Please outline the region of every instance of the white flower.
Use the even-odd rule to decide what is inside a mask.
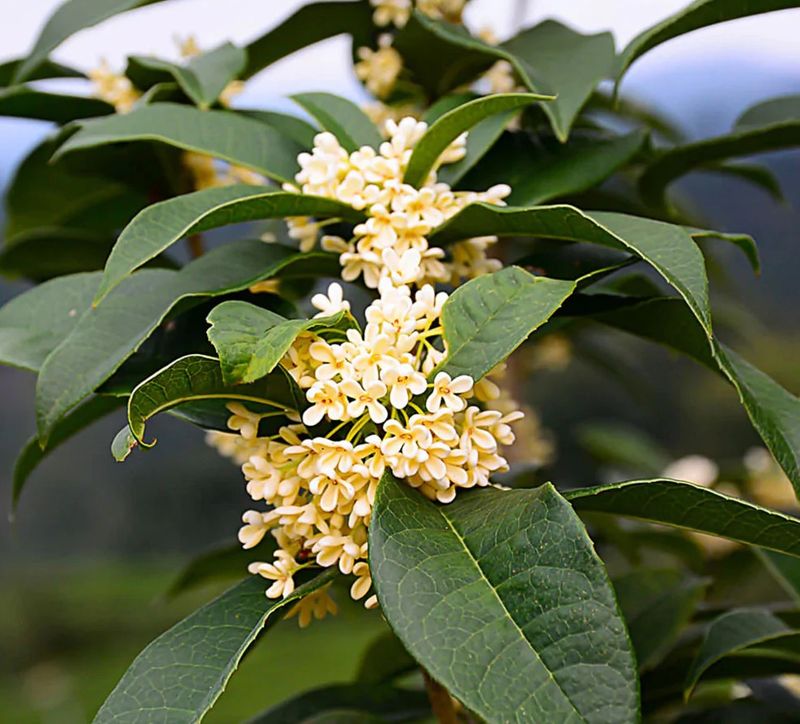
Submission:
[[[390,401],[393,408],[404,409],[408,404],[411,396],[422,394],[427,388],[427,382],[424,376],[408,363],[402,363],[388,368],[382,372],[382,379],[391,390],[390,395]]]
[[[355,65],[355,73],[365,84],[368,90],[376,96],[380,98],[386,97],[392,90],[403,66],[402,57],[391,45],[392,39],[391,35],[385,34],[379,37],[377,51],[364,47],[358,48],[356,54],[359,60]]]
[[[429,412],[436,412],[443,405],[449,410],[457,412],[465,408],[467,402],[458,395],[467,395],[473,388],[473,379],[467,375],[460,375],[453,379],[446,372],[439,372],[433,380],[433,390],[426,401],[426,407]]]
[[[410,284],[414,282],[418,277],[420,272],[421,256],[420,252],[415,249],[409,249],[401,254],[400,256],[393,248],[383,250],[381,258],[387,272],[393,283],[397,285]]]
[[[253,563],[247,568],[251,573],[258,574],[275,582],[266,592],[268,598],[285,598],[293,592],[295,587],[293,576],[298,569],[298,565],[293,556],[283,550],[278,549],[275,553],[276,557],[272,564],[260,562]]]
[[[311,299],[311,304],[320,311],[315,316],[315,318],[320,317],[331,316],[339,312],[350,310],[350,302],[344,299],[343,291],[341,285],[334,282],[329,285],[327,294],[317,293]]]
[[[367,382],[363,386],[354,380],[348,379],[341,383],[340,390],[352,400],[348,404],[347,413],[354,418],[361,417],[366,409],[373,422],[381,424],[387,419],[388,413],[386,407],[379,401],[387,392],[386,384],[378,380]]]
[[[330,420],[340,420],[344,418],[346,410],[342,395],[337,384],[331,381],[321,381],[316,383],[307,391],[307,399],[314,404],[305,410],[302,417],[304,424],[311,426],[318,424],[326,414]]]
[[[264,515],[258,511],[250,510],[243,514],[242,520],[245,524],[240,530],[238,536],[240,541],[245,549],[253,548],[260,543],[269,527]]]

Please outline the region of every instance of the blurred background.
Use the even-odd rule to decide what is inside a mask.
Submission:
[[[175,569],[200,551],[222,541],[234,542],[242,511],[249,507],[240,472],[205,445],[201,432],[165,418],[154,423],[161,444],[118,465],[110,458],[109,443],[122,424],[121,416],[100,423],[48,458],[31,479],[14,522],[8,523],[11,469],[17,452],[33,431],[33,375],[0,367],[0,681],[0,722],[87,722],[137,652],[158,633],[211,595],[207,589],[169,602],[163,596]],[[739,459],[757,440],[731,389],[712,374],[641,343],[607,333],[583,341],[590,353],[613,354],[613,366],[635,382],[630,392],[579,350],[561,349],[558,363],[531,372],[526,391],[556,445],[557,455],[545,475],[562,485],[593,484],[612,474],[585,450],[586,425],[617,429],[631,424],[649,431],[668,459],[699,452],[724,463]],[[797,283],[800,217],[800,151],[760,157],[779,179],[786,198],[782,203],[738,180],[705,174],[693,174],[672,189],[714,229],[750,233],[760,245],[764,269],[755,278],[733,248],[711,247],[729,271],[712,285],[714,309],[727,341],[794,393],[800,392],[800,293]],[[623,94],[647,104],[678,124],[690,139],[725,133],[743,109],[771,96],[800,92],[800,10],[790,10],[716,26],[667,43],[637,62],[623,84]],[[56,51],[54,59],[87,71],[103,59],[119,70],[130,52],[178,58],[177,40],[192,34],[204,49],[228,40],[243,44],[289,15],[304,2],[265,3],[261,0],[177,0],[127,13],[74,36]],[[208,721],[233,721],[267,706],[279,697],[324,681],[345,680],[355,666],[357,649],[383,628],[377,614],[354,633],[346,631],[347,609],[342,617],[298,634],[293,621],[278,628],[267,647],[257,647]],[[688,4],[686,0],[571,0],[471,0],[465,20],[473,31],[490,26],[502,39],[549,16],[584,32],[614,31],[619,49],[640,31]],[[295,92],[325,90],[359,100],[366,97],[352,70],[348,37],[326,41],[273,65],[250,82],[234,105],[300,112],[285,97]],[[58,0],[28,0],[14,5],[13,20],[0,26],[0,62],[26,54]],[[22,157],[52,129],[45,123],[0,118],[0,187],[5,186]],[[0,302],[21,292],[23,283],[1,281]],[[346,636],[353,659],[342,661],[335,644]],[[258,699],[237,697],[235,691],[259,691]],[[51,81],[49,86],[64,89],[75,81]]]

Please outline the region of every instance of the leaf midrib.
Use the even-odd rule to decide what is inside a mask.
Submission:
[[[588,722],[585,718],[549,668],[542,659],[530,640],[526,636],[511,614],[503,600],[482,569],[479,562],[467,545],[465,539],[445,513],[445,508],[437,506],[437,510],[462,547],[470,561],[488,588],[494,595],[506,616],[512,623],[519,636],[527,645],[550,679],[556,686],[582,722]]]

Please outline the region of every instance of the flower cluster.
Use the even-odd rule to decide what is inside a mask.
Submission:
[[[370,4],[374,7],[373,20],[377,26],[385,27],[391,25],[400,28],[405,26],[414,7],[422,13],[434,19],[447,21],[455,23],[460,23],[467,0],[415,0],[370,0]]]
[[[342,573],[356,576],[350,592],[356,601],[368,595],[371,581],[367,558],[367,530],[378,483],[387,470],[431,499],[444,503],[452,501],[459,489],[490,485],[490,474],[508,469],[500,448],[515,441],[510,424],[524,416],[515,409],[505,414],[489,406],[499,392],[494,384],[464,375],[453,377],[437,368],[445,357],[439,316],[448,295],[427,285],[412,293],[409,287],[380,283],[380,296],[367,309],[364,331],[354,326],[342,331],[339,327],[299,336],[281,363],[305,393],[308,404],[299,422],[288,424],[272,437],[258,437],[260,415],[239,404],[232,405],[229,425],[241,438],[218,438],[221,451],[241,461],[250,496],[269,505],[269,510],[245,512],[239,538],[246,548],[255,547],[269,530],[279,544],[274,562],[254,562],[249,569],[273,582],[266,593],[271,598],[285,597],[294,590],[294,575],[306,565],[337,566]],[[350,309],[339,284],[331,284],[327,295],[317,295],[311,300],[322,316]],[[305,604],[323,613],[329,609],[326,599],[319,598]],[[376,604],[371,595],[366,605]]]
[[[302,153],[298,158],[301,169],[295,178],[300,191],[341,201],[367,213],[367,221],[355,226],[351,240],[329,235],[322,236],[322,248],[340,253],[343,280],[352,281],[362,276],[367,287],[377,288],[382,279],[389,279],[394,286],[443,282],[454,282],[499,269],[499,262],[486,256],[487,247],[496,242],[496,237],[479,237],[459,242],[451,247],[451,258],[446,261],[444,249],[429,246],[427,237],[431,231],[469,204],[479,201],[501,205],[511,189],[500,183],[484,192],[454,191],[445,183],[437,182],[435,168],[418,190],[402,180],[414,147],[427,129],[427,124],[408,116],[399,121],[387,120],[385,125],[387,140],[376,150],[367,146],[348,154],[333,134],[327,132],[316,135],[312,153]],[[304,217],[290,220],[290,234],[299,240],[301,250],[308,250],[314,246],[322,224]],[[465,152],[466,134],[462,134],[444,152],[435,167],[460,160]],[[286,184],[287,189],[298,190],[295,186]]]

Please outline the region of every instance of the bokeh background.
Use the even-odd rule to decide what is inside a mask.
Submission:
[[[167,419],[154,423],[161,444],[120,464],[113,463],[108,445],[123,421],[117,417],[100,423],[51,456],[33,476],[14,522],[8,523],[11,469],[17,452],[34,430],[32,375],[0,367],[0,722],[87,722],[136,653],[158,633],[211,595],[207,589],[171,601],[162,596],[176,568],[200,551],[222,541],[233,541],[247,499],[239,472],[204,444],[201,432]],[[738,460],[756,440],[732,390],[706,371],[625,337],[607,335],[586,341],[596,352],[613,354],[613,365],[636,383],[627,392],[613,376],[577,352],[557,370],[533,372],[524,388],[556,440],[558,456],[546,475],[564,485],[596,483],[604,474],[580,442],[586,425],[641,426],[671,458],[698,452],[723,462]],[[800,263],[800,151],[759,157],[777,176],[786,195],[783,203],[734,179],[694,173],[672,189],[713,228],[753,234],[762,250],[764,270],[755,278],[733,248],[711,247],[730,271],[713,284],[714,309],[728,341],[794,393],[800,392]],[[680,126],[690,140],[726,132],[745,107],[778,94],[800,93],[800,10],[789,10],[712,27],[662,45],[634,65],[623,86],[624,94],[650,105]],[[295,11],[302,1],[224,0],[175,0],[120,16],[74,36],[55,52],[55,59],[88,71],[102,58],[119,69],[130,52],[178,58],[176,39],[193,35],[204,49],[229,39],[243,44]],[[327,681],[346,680],[355,667],[359,649],[383,627],[377,614],[353,632],[346,623],[355,613],[346,609],[338,619],[299,633],[293,622],[281,625],[248,659],[208,721],[230,722],[264,708],[279,697]],[[639,32],[687,4],[687,0],[471,0],[465,21],[473,29],[492,27],[502,39],[521,27],[552,16],[584,32],[613,31],[620,48]],[[285,97],[294,92],[324,90],[360,100],[365,96],[350,67],[349,38],[327,40],[274,65],[251,81],[235,105],[297,111]],[[3,1],[5,22],[0,26],[0,62],[25,54],[58,0]],[[6,185],[23,156],[52,129],[46,123],[0,118],[0,188]],[[1,281],[0,302],[20,292],[25,284]],[[50,87],[74,89],[73,81],[50,81]]]

